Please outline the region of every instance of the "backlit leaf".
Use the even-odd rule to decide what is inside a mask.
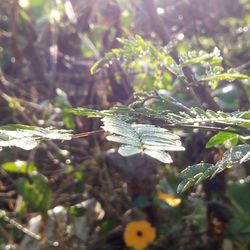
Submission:
[[[129,156],[140,153],[145,154],[160,161],[164,163],[172,163],[172,159],[170,155],[166,151],[182,151],[186,149],[181,145],[180,137],[168,131],[167,129],[158,127],[148,124],[130,124],[120,119],[112,117],[106,117],[102,119],[104,124],[103,127],[105,131],[112,133],[112,135],[108,135],[107,139],[111,141],[117,142],[123,144],[117,151],[123,156]]]

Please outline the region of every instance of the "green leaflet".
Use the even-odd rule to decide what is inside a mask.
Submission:
[[[28,150],[32,149],[38,145],[39,141],[47,139],[69,140],[72,139],[71,131],[67,130],[51,128],[43,128],[32,126],[13,124],[14,125],[10,125],[0,126],[0,147],[9,147],[14,146],[19,147],[23,149]]]
[[[164,151],[182,151],[186,149],[181,145],[180,137],[170,132],[166,129],[147,124],[130,124],[120,119],[112,117],[106,117],[102,119],[104,124],[102,128],[107,131],[113,134],[106,137],[111,141],[117,142],[122,144],[118,150],[119,153],[123,156],[129,156],[140,153],[145,154],[160,161],[164,163],[171,163],[172,159],[170,155]]]

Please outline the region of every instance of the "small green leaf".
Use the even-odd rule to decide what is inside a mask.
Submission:
[[[216,145],[220,145],[225,144],[225,142],[229,141],[231,142],[231,146],[235,146],[236,145],[238,141],[239,135],[235,134],[236,133],[232,133],[221,131],[217,133],[217,134],[210,138],[206,145],[206,148],[210,148]]]
[[[32,174],[34,175],[30,176],[31,182],[26,178],[20,178],[16,181],[17,189],[18,193],[22,196],[25,202],[32,208],[37,211],[45,214],[50,207],[52,194],[46,177],[40,174]]]
[[[7,162],[1,165],[1,167],[5,170],[9,172],[20,173],[32,174],[37,173],[37,169],[35,165],[32,163],[27,162],[18,160],[14,162]]]

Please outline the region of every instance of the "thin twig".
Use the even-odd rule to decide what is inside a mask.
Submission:
[[[1,210],[0,211],[0,218],[1,218],[6,222],[23,232],[23,233],[36,240],[40,241],[42,239],[40,235],[38,235],[31,231],[27,228],[22,225],[15,220],[8,217],[5,211]],[[56,247],[60,244],[59,243],[55,241],[55,242],[45,239],[45,241],[48,245],[52,245],[52,246]]]
[[[105,131],[103,130],[96,130],[94,131],[86,132],[75,134],[74,134],[72,138],[74,139],[79,138],[85,137],[96,134],[96,133],[100,133]]]

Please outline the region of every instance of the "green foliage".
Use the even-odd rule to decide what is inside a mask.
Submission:
[[[103,58],[94,64],[91,69],[91,73],[93,74],[97,72],[100,68],[104,66],[108,66],[111,61],[114,60],[129,62],[134,60],[137,58],[143,58],[147,57],[151,59],[150,63],[152,64],[160,59],[159,63],[160,63],[164,60],[164,56],[167,56],[170,52],[172,50],[173,46],[174,45],[170,44],[160,49],[160,50],[155,47],[152,43],[148,42],[147,42],[138,35],[133,38],[128,39],[124,38],[117,38],[117,39],[121,44],[124,47],[120,48],[112,49],[111,52],[106,53],[104,58]],[[173,62],[171,58],[172,57],[167,57],[170,59],[165,62],[168,64],[172,64]]]
[[[43,140],[50,139],[50,140],[54,139],[63,140],[70,140],[72,137],[69,130],[62,130],[51,128],[44,128],[32,126],[14,124],[10,125],[0,126],[0,147],[8,147],[15,146],[23,149],[28,150],[32,149],[37,146],[40,141]]]
[[[132,1],[119,0],[96,1],[55,1],[29,0],[24,1],[2,1],[0,8],[0,25],[2,29],[0,40],[0,55],[1,59],[0,82],[1,123],[30,124],[44,128],[15,125],[0,127],[0,147],[16,146],[28,150],[36,147],[41,140],[66,140],[61,151],[55,143],[45,143],[31,152],[7,149],[0,153],[1,166],[0,189],[3,208],[0,212],[0,249],[14,248],[33,249],[31,242],[33,237],[44,244],[39,247],[51,248],[50,238],[66,249],[109,249],[124,248],[121,241],[117,242],[114,236],[121,233],[127,222],[148,217],[158,234],[153,249],[210,249],[212,245],[220,245],[229,242],[231,248],[249,248],[249,200],[245,198],[249,192],[248,173],[246,161],[250,158],[249,142],[250,136],[249,85],[249,0],[190,1],[154,0],[141,1],[140,5]],[[178,197],[176,191],[182,192],[206,179],[210,178],[227,168],[228,174],[217,178],[210,189],[194,188],[191,193]],[[34,234],[17,222],[33,224],[28,219],[42,214],[41,228]],[[80,116],[103,119],[106,141],[102,135],[91,136],[98,132],[99,119],[85,119]],[[124,157],[138,153],[147,155],[122,158],[111,150],[105,151],[109,147],[116,147],[116,143],[120,145],[119,151]],[[178,207],[169,205],[168,198],[173,202],[182,202]],[[176,152],[169,154],[171,150],[182,150],[186,147],[187,153]],[[147,156],[153,157],[166,164],[155,161],[148,161]],[[59,128],[71,129],[80,134],[72,135],[70,131]],[[87,205],[83,207],[81,199],[86,199]],[[224,158],[215,163],[224,151]],[[214,238],[209,232],[218,232]],[[51,238],[48,232],[56,233]],[[216,225],[223,225],[218,231]],[[232,214],[227,216],[227,209]]]
[[[229,142],[232,148],[225,152],[224,158],[215,164],[201,163],[187,168],[181,175],[184,180],[181,183],[178,188],[178,192],[187,190],[191,186],[199,184],[202,180],[208,178],[229,167],[237,163],[241,163],[249,159],[249,155],[247,155],[248,145],[242,145],[235,147],[240,139],[244,142],[249,139],[250,131],[249,111],[227,113],[220,111],[216,112],[211,110],[203,110],[199,108],[189,108],[171,97],[157,93],[153,95],[142,96],[139,102],[132,103],[130,107],[118,105],[108,110],[101,111],[81,108],[72,109],[68,109],[67,112],[80,116],[97,117],[104,117],[103,121],[111,124],[103,126],[105,130],[119,135],[108,136],[107,139],[113,141],[125,144],[118,151],[122,156],[127,156],[142,152],[165,163],[170,163],[171,159],[167,153],[163,152],[154,152],[151,148],[145,147],[144,142],[140,140],[141,135],[134,131],[134,127],[146,126],[139,124],[129,124],[124,121],[135,121],[139,119],[145,120],[149,118],[152,119],[161,120],[167,126],[175,128],[175,127],[183,129],[192,128],[197,128],[215,131],[221,130],[207,142],[206,148],[210,148],[219,145],[223,145]],[[170,102],[184,111],[173,113],[171,111],[157,110],[142,106],[145,101],[152,98],[165,102]],[[150,140],[150,147],[154,144],[154,149],[162,151],[170,151],[166,141],[159,146],[158,138],[152,137]],[[154,133],[155,127],[151,125],[147,125],[147,133]],[[170,150],[175,144],[175,142],[171,142]],[[166,133],[163,128],[162,132]],[[179,151],[177,148],[174,149]]]
[[[207,178],[211,177],[227,168],[230,168],[238,165],[249,160],[250,160],[250,145],[246,144],[245,145],[241,145],[234,147],[231,148],[225,152],[223,158],[216,163],[215,165],[207,163],[202,163],[190,166],[185,169],[180,173],[180,177],[184,180],[180,183],[177,189],[178,192],[183,192],[185,191],[192,186],[197,185],[202,181]]]
[[[170,72],[180,79],[184,84],[188,84],[189,81],[185,78],[183,71],[183,67],[190,66],[197,64],[206,71],[206,75],[201,75],[195,74],[198,81],[218,82],[224,80],[232,81],[238,79],[250,79],[250,77],[240,73],[234,69],[230,69],[225,72],[224,68],[221,65],[222,58],[219,49],[215,48],[212,53],[207,53],[204,51],[200,51],[197,54],[196,51],[190,52],[185,56],[180,59],[180,63],[177,63],[175,59],[170,54],[177,45],[171,42],[166,46],[158,48],[153,45],[152,43],[144,41],[143,38],[138,35],[134,38],[127,39],[121,38],[117,39],[121,44],[123,48],[113,49],[110,52],[106,53],[105,57],[95,63],[91,69],[92,74],[96,72],[101,68],[105,66],[108,67],[114,61],[121,61],[127,65],[131,62],[140,61],[148,62],[144,59],[149,59],[148,63],[152,69],[154,77],[160,81],[162,81],[163,76],[159,77],[159,71],[166,70]]]
[[[229,199],[230,199],[230,203],[232,204],[232,212],[234,213],[234,217],[230,222],[227,228],[227,232],[231,235],[230,239],[239,241],[242,240],[249,240],[249,236],[250,226],[249,222],[250,220],[249,212],[250,208],[250,204],[249,199],[246,199],[246,195],[249,191],[250,187],[250,183],[249,180],[241,180],[239,181],[230,183],[227,190],[226,194]],[[234,232],[240,232],[242,233],[238,235],[234,235]]]
[[[1,165],[1,169],[2,168],[6,171],[15,173],[28,174],[34,174],[38,172],[36,166],[32,163],[30,163],[23,161],[18,160],[14,162],[7,162]]]
[[[213,51],[211,53],[207,53],[204,51],[200,51],[197,53],[196,51],[190,52],[188,53],[186,57],[182,57],[182,65],[185,66],[193,64],[200,64],[206,62],[210,62],[214,64],[216,63],[220,63],[222,60],[223,59],[220,53],[220,51],[216,46]]]
[[[228,113],[220,111],[217,112],[210,110],[205,111],[199,108],[191,108],[189,113],[181,112],[179,114],[175,114],[171,113],[166,116],[175,124],[192,124],[199,123],[204,124],[208,124],[229,125],[227,126],[234,125],[239,126],[246,129],[245,133],[249,133],[248,127],[249,128],[250,126],[250,121],[249,117],[250,113],[249,111],[245,111],[241,112],[239,111],[231,113]]]
[[[231,183],[230,184],[228,188],[227,193],[228,196],[231,200],[233,204],[233,206],[237,211],[237,213],[243,217],[244,215],[249,217],[250,205],[250,201],[249,199],[245,199],[245,194],[249,192],[250,184],[249,180],[239,180],[239,181]],[[248,223],[249,221],[250,217],[249,219],[248,217]],[[246,216],[245,219],[247,219]]]
[[[234,125],[243,130],[238,132],[249,134],[250,121],[249,116],[250,116],[250,112],[248,111],[228,113],[220,111],[216,112],[209,110],[205,111],[199,108],[189,108],[178,102],[172,98],[164,96],[164,100],[162,95],[160,96],[155,95],[149,98],[153,98],[165,101],[169,101],[179,107],[185,109],[185,112],[181,111],[177,113],[173,113],[169,111],[161,110],[156,110],[146,107],[133,108],[133,104],[130,105],[130,107],[119,105],[115,106],[109,110],[105,110],[101,111],[83,108],[75,108],[67,109],[67,112],[80,116],[95,117],[118,116],[122,117],[127,120],[136,118],[141,117],[158,119],[173,125],[191,125],[198,124],[205,125],[209,125],[214,124],[218,125],[229,126]],[[140,100],[140,103],[143,103],[143,100]],[[234,131],[237,133],[237,130]]]
[[[29,176],[29,180],[28,178],[20,178],[16,181],[17,189],[18,193],[22,196],[25,202],[32,208],[36,211],[40,212],[44,214],[45,214],[50,207],[52,196],[51,190],[46,177],[42,175],[37,173],[38,174],[33,174]]]
[[[222,132],[218,132],[217,134],[210,138],[206,145],[206,148],[211,148],[215,146],[216,145],[222,145],[228,142],[229,142],[231,146],[236,146],[238,142],[239,136],[238,134],[234,133],[225,132],[221,131]]]
[[[167,130],[163,128],[155,127],[154,125],[142,124],[130,124],[119,119],[112,117],[106,117],[102,119],[104,124],[103,129],[113,134],[106,137],[109,141],[119,142],[123,144],[118,151],[122,156],[129,156],[140,153],[148,155],[159,160],[164,163],[171,163],[172,159],[170,155],[164,151],[183,151],[184,149],[181,145],[180,137],[176,135],[171,133]]]

